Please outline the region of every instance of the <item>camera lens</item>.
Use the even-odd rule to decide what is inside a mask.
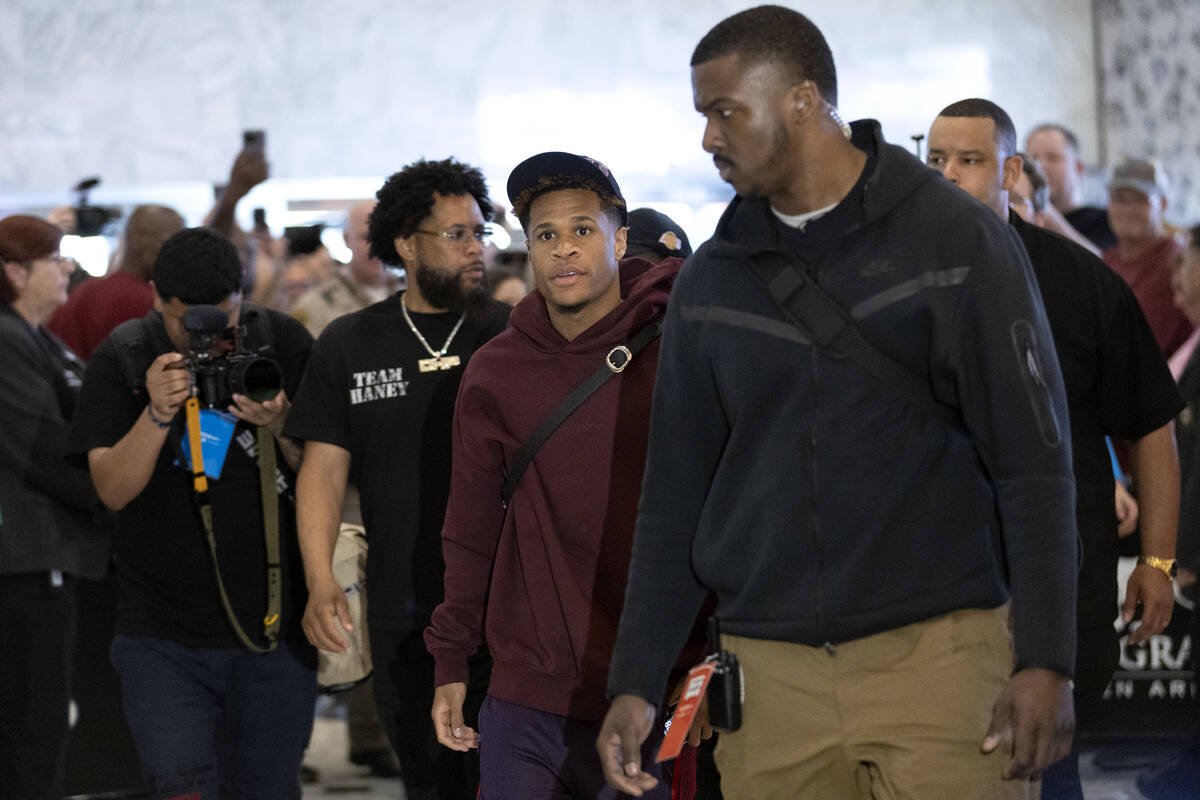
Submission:
[[[229,386],[233,393],[246,395],[256,402],[265,402],[274,398],[283,387],[283,377],[282,370],[276,362],[268,358],[251,358],[233,367],[229,374]]]

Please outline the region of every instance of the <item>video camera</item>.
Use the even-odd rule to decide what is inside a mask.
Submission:
[[[233,393],[245,395],[258,402],[272,400],[283,387],[283,371],[277,362],[258,351],[251,351],[246,343],[246,325],[228,326],[228,315],[215,305],[193,305],[183,314],[182,322],[189,336],[189,350],[185,357],[185,365],[191,375],[193,391],[205,407],[225,409],[232,403]]]
[[[89,192],[101,183],[100,177],[89,177],[80,181],[72,190],[77,193],[77,204],[74,208],[76,220],[74,234],[83,237],[98,236],[102,234],[109,224],[121,217],[122,213],[120,209],[115,207],[97,206],[89,204]]]

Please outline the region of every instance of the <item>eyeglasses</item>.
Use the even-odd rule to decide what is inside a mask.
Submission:
[[[426,235],[439,237],[454,245],[463,246],[473,241],[484,244],[488,243],[495,232],[491,226],[485,226],[472,230],[460,226],[447,231],[438,232],[434,231],[417,230],[414,232]]]

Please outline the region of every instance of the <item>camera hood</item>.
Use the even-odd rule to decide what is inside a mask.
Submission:
[[[211,334],[218,334],[224,331],[228,323],[228,316],[220,307],[213,305],[191,305],[182,316],[182,323],[186,331],[190,333]]]

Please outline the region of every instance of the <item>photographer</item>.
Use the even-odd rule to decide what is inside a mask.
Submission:
[[[232,243],[203,228],[183,230],[164,243],[154,264],[155,310],[140,320],[124,323],[95,351],[87,370],[71,432],[70,452],[86,460],[101,500],[117,512],[118,615],[111,657],[121,679],[124,707],[151,797],[217,797],[221,788],[239,797],[299,798],[299,764],[310,734],[315,693],[315,654],[298,627],[306,599],[295,532],[292,460],[278,438],[313,341],[298,321],[241,302],[241,264]],[[189,421],[203,429],[206,488],[189,471]],[[181,413],[194,387],[204,411]],[[266,385],[250,380],[266,373]]]

